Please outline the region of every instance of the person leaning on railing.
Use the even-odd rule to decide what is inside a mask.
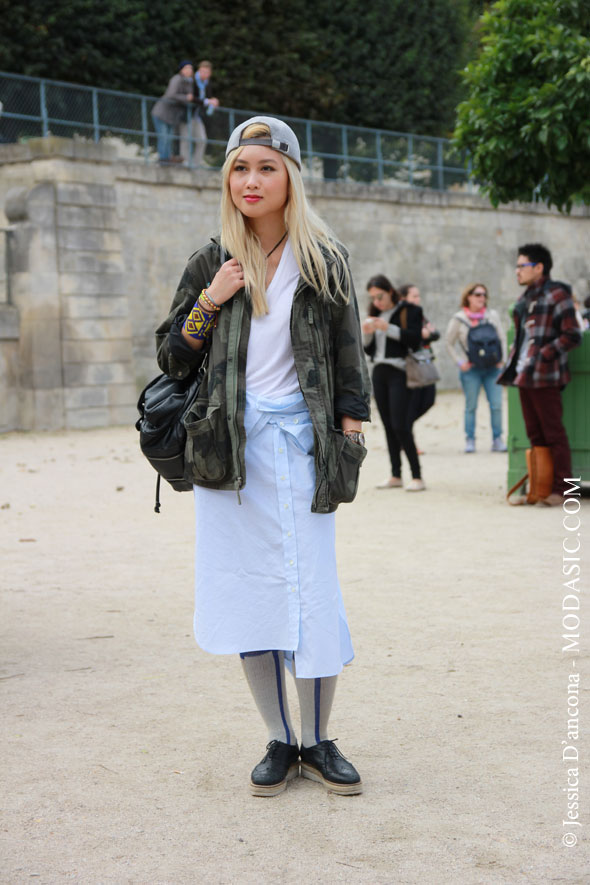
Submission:
[[[195,86],[192,112],[187,119],[183,119],[180,124],[180,153],[184,161],[198,167],[203,164],[207,141],[207,134],[205,126],[205,116],[210,116],[219,105],[219,99],[213,96],[213,92],[211,80],[212,70],[211,62],[204,60],[199,63],[197,71],[194,76]]]
[[[172,155],[171,149],[173,138],[178,127],[186,113],[186,109],[193,100],[193,64],[186,60],[179,64],[178,71],[170,80],[163,96],[157,101],[152,110],[152,116],[157,135],[157,147],[160,163],[182,162],[182,157]]]

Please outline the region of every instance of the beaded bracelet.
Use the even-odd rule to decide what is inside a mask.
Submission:
[[[202,298],[206,307],[215,312],[220,312],[221,306],[216,304],[211,298],[205,288],[201,292],[199,297]]]
[[[204,310],[197,301],[194,305],[190,313],[187,317],[184,323],[183,328],[191,338],[198,340],[204,340],[209,336],[216,324],[217,318],[217,313]]]

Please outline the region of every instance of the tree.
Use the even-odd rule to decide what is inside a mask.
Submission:
[[[216,91],[224,105],[332,122],[442,135],[452,128],[468,31],[468,4],[474,0],[421,0],[420,4],[399,0],[340,0],[253,0],[237,5],[234,0],[201,0],[193,5],[174,0],[57,0],[0,0],[0,70],[160,96],[181,58],[213,60]]]
[[[481,19],[481,50],[477,59],[467,66],[464,76],[469,96],[458,108],[455,142],[458,148],[469,153],[475,175],[495,206],[513,200],[548,202],[568,211],[576,200],[590,203],[590,4],[585,0],[498,0]]]

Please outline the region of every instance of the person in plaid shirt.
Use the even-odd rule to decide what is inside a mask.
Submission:
[[[551,506],[562,504],[566,477],[572,476],[571,455],[567,434],[562,421],[561,391],[570,380],[567,358],[568,351],[581,344],[581,332],[577,322],[571,289],[567,284],[551,280],[550,275],[553,262],[549,250],[540,244],[527,244],[518,248],[516,271],[518,283],[526,289],[514,306],[513,317],[515,329],[514,342],[505,367],[497,380],[500,385],[517,385],[527,434],[532,446],[549,446],[553,457],[554,475],[552,493],[541,503]]]

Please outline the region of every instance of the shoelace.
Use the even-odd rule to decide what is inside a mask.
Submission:
[[[274,753],[280,749],[280,743],[282,743],[275,739],[271,741],[265,746],[267,751],[266,758],[271,757]]]
[[[338,756],[342,758],[345,758],[341,752],[338,747],[336,747],[335,743],[339,738],[335,738],[327,742],[329,745],[328,750],[331,756]]]

